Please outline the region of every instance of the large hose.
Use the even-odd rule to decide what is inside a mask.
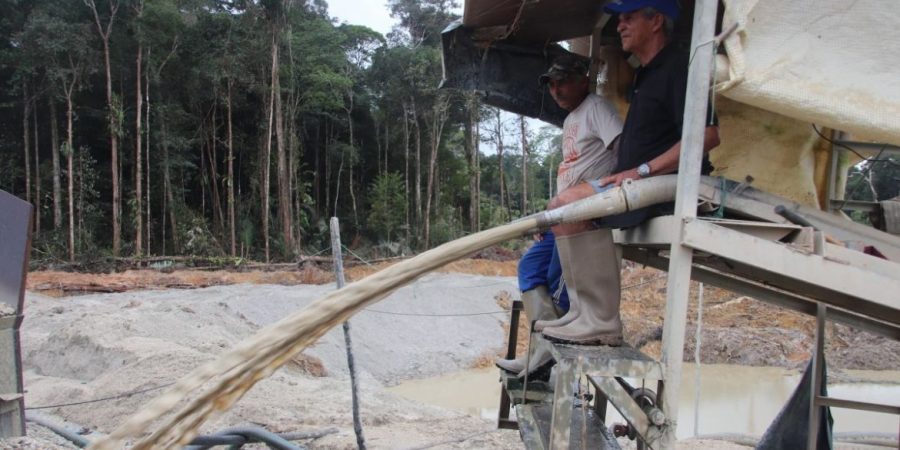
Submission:
[[[110,450],[122,448],[127,440],[136,439],[190,395],[215,378],[220,377],[174,413],[160,422],[156,431],[135,443],[132,449],[172,448],[186,444],[196,435],[200,426],[214,415],[227,410],[257,382],[267,377],[298,353],[317,340],[334,326],[347,320],[358,311],[384,298],[397,289],[433,270],[485,248],[515,237],[525,235],[558,223],[577,221],[616,214],[674,199],[677,177],[670,175],[628,182],[622,186],[554,210],[540,213],[497,227],[454,240],[378,272],[318,299],[303,309],[261,330],[215,360],[198,367],[118,427],[108,436],[93,443],[90,448],[96,450]]]

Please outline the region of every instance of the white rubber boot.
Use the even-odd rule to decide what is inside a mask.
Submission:
[[[522,300],[527,321],[557,318],[555,306],[546,286],[539,286],[535,288],[522,293]],[[499,359],[495,361],[496,366],[503,370],[516,375],[526,369],[526,354],[515,359]],[[532,358],[533,361],[535,355]]]
[[[620,346],[623,342],[622,325],[619,312],[620,298],[620,273],[616,250],[610,229],[597,229],[569,236],[558,236],[556,241],[563,271],[570,297],[577,299],[578,313],[575,319],[564,325],[555,327],[545,326],[542,331],[544,336],[553,341],[572,344]]]
[[[547,320],[539,320],[534,323],[534,331],[541,331],[545,328],[562,326],[572,322],[579,316],[579,302],[575,293],[573,290],[568,288],[568,282],[566,282],[567,286],[567,291],[569,299],[569,310],[559,318]],[[565,279],[565,275],[563,275],[563,279]]]

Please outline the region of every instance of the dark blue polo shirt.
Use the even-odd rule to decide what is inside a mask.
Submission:
[[[674,44],[668,44],[646,65],[636,70],[630,94],[630,105],[621,136],[616,173],[636,168],[641,164],[650,161],[665,152],[681,140],[682,132],[689,60],[687,52],[681,50]],[[651,217],[670,214],[674,211],[674,202],[667,202],[618,215],[602,218],[595,222],[600,226],[611,228],[625,228],[635,226]],[[708,175],[714,169],[704,153],[701,174]],[[717,124],[712,108],[708,106],[707,123]]]
[[[689,61],[687,52],[680,51],[674,44],[669,44],[660,51],[648,64],[637,69],[630,93],[630,105],[621,136],[616,172],[630,170],[659,156],[681,140]],[[705,154],[703,158],[702,174],[709,174],[713,168]],[[708,109],[707,124],[713,111]]]

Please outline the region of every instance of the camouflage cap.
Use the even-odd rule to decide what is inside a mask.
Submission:
[[[565,54],[556,58],[551,66],[546,73],[543,74],[538,78],[542,86],[552,80],[561,80],[566,78],[571,75],[587,75],[589,69],[589,65],[585,59],[574,54]]]

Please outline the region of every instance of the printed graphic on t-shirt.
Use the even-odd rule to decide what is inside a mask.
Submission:
[[[564,129],[563,144],[563,159],[565,163],[570,163],[577,160],[579,157],[579,153],[576,147],[576,142],[578,134],[579,125],[576,123],[568,126]]]
[[[569,170],[580,157],[580,153],[576,145],[579,128],[579,123],[571,123],[565,125],[562,143],[563,157],[563,161],[559,164],[557,175],[558,179],[558,183],[564,183],[567,185],[573,184],[572,174]]]

